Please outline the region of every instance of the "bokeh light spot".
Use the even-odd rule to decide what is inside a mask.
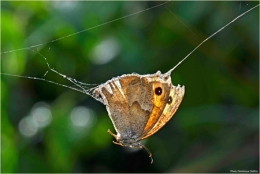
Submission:
[[[50,123],[52,119],[52,115],[50,110],[49,109],[49,108],[43,106],[39,106],[41,107],[38,107],[32,110],[32,114],[33,120],[37,125],[39,127],[45,127],[50,124]]]
[[[72,111],[70,115],[71,120],[74,125],[78,127],[88,127],[92,125],[95,114],[94,113],[91,109],[81,106],[77,107],[75,107]]]
[[[112,59],[116,57],[116,56],[119,52],[119,47],[115,39],[110,38],[103,41],[95,47],[90,57],[91,57],[92,62],[96,64],[103,64],[107,63],[112,60]]]
[[[18,127],[19,125],[19,130],[20,132],[23,136],[28,138],[32,137],[37,133],[38,129],[37,125],[36,125],[31,116],[27,116],[20,120]]]

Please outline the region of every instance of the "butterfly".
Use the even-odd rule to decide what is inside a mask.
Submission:
[[[171,72],[183,62],[196,50],[204,43],[211,38],[238,19],[259,6],[258,4],[238,16],[205,39],[198,45],[184,58],[176,65],[166,73],[162,75],[160,71],[154,74],[141,75],[134,73],[113,78],[104,83],[93,88],[85,89],[81,82],[62,74],[51,68],[46,58],[39,53],[38,54],[45,59],[47,65],[49,70],[67,79],[79,88],[63,85],[43,78],[15,75],[0,72],[0,74],[11,76],[20,77],[44,81],[75,90],[81,92],[90,96],[106,105],[107,111],[117,133],[116,135],[109,130],[108,131],[117,141],[113,143],[123,146],[127,146],[133,148],[145,148],[152,159],[152,154],[145,146],[140,143],[140,141],[149,137],[159,130],[170,120],[177,110],[183,98],[185,91],[185,87],[179,85],[175,86],[172,84],[170,76]],[[47,71],[44,76],[49,72]]]
[[[116,140],[115,144],[132,148],[145,148],[151,158],[151,162],[153,163],[152,154],[145,146],[140,143],[140,141],[149,137],[159,130],[170,120],[177,110],[183,98],[185,91],[185,87],[180,85],[174,86],[171,81],[170,73],[162,74],[159,70],[156,74],[141,75],[134,73],[120,76],[107,81],[107,82],[96,87],[94,92],[95,98],[105,104],[107,111],[117,133],[115,136],[109,129],[108,131]]]

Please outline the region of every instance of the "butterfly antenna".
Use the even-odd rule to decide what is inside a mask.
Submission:
[[[171,69],[167,72],[164,74],[169,75],[170,75],[172,71],[176,68],[184,61],[196,50],[204,43],[212,37],[228,26],[235,21],[247,13],[258,7],[260,4],[257,5],[243,13],[235,18],[224,26],[215,32],[204,40],[196,47],[184,58],[176,65]]]
[[[141,144],[140,144],[147,152],[148,153],[150,158],[151,158],[151,165],[153,162],[152,153],[150,152],[148,148]]]

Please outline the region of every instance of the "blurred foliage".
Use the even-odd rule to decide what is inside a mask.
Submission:
[[[143,142],[148,149],[153,153],[154,163],[150,165],[150,159],[144,149],[134,150],[114,145],[112,136],[107,133],[107,129],[113,130],[113,126],[103,105],[90,97],[81,93],[46,82],[2,75],[1,84],[1,172],[17,173],[42,172],[163,172],[228,172],[232,170],[259,170],[259,28],[259,7],[236,21],[205,43],[171,74],[174,85],[181,84],[186,86],[186,93],[183,101],[174,118],[158,132]],[[51,68],[85,83],[103,83],[113,77],[134,72],[141,74],[154,73],[158,70],[165,72],[175,65],[206,38],[243,12],[259,3],[257,2],[169,2],[164,5],[127,17],[123,17],[157,5],[164,2],[87,2],[65,1],[29,2],[3,1],[1,5],[1,52],[16,50],[1,55],[1,72],[26,76],[43,77],[47,69],[44,59],[36,53],[38,51],[47,58]],[[51,110],[51,121],[48,126],[37,129],[36,134],[32,129],[28,130],[33,136],[23,136],[20,129],[39,104]],[[118,51],[110,61],[98,65],[93,57],[94,51],[100,43],[109,39],[116,43]],[[91,117],[81,119],[88,119],[87,126],[76,126],[72,122],[72,110],[84,106],[83,112],[91,111]],[[49,71],[45,78],[62,84],[71,85],[67,80]],[[29,49],[21,49],[35,45],[40,45]],[[106,54],[98,51],[97,54]]]

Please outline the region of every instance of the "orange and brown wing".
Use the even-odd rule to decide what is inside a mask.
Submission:
[[[153,107],[150,113],[148,121],[147,121],[142,133],[142,135],[140,138],[144,135],[146,135],[155,125],[158,121],[163,112],[166,105],[166,103],[165,101],[168,97],[170,93],[170,88],[169,84],[165,83],[155,82],[151,82],[150,84],[152,87],[151,94],[152,92],[152,101]],[[159,94],[158,92],[159,90]]]
[[[176,88],[176,86],[172,86],[170,93],[171,99],[169,98],[168,102],[165,107],[157,122],[154,125],[150,131],[143,135],[141,139],[142,140],[146,138],[147,138],[155,133],[160,129],[170,120],[177,110],[179,106],[182,101],[185,91],[185,89],[183,85],[182,87],[178,85]]]

